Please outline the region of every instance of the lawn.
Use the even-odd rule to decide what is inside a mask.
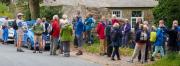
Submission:
[[[168,55],[157,61],[154,62],[156,63],[145,65],[148,66],[180,66],[180,54],[174,53],[169,53]]]

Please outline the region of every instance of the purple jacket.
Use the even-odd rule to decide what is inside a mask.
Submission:
[[[123,25],[122,29],[125,33],[129,33],[131,29],[131,25],[128,23],[127,23]]]

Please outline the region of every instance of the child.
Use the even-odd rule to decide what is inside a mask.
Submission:
[[[115,60],[114,58],[115,54],[117,56],[117,60],[122,60],[120,59],[119,50],[119,40],[122,36],[121,32],[119,28],[119,24],[117,23],[116,22],[113,26],[111,33],[112,36],[111,37],[113,48],[114,50],[113,51],[111,60]]]

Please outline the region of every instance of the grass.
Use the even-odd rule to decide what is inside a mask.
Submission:
[[[148,66],[180,66],[180,54],[174,53],[169,53],[168,55],[161,59],[157,61],[154,62],[156,63],[145,65]]]
[[[99,41],[97,37],[95,37],[95,39],[94,44],[93,44],[90,46],[87,45],[89,44],[84,44],[84,46],[83,47],[86,52],[92,53],[97,54],[95,53],[100,53],[100,45]],[[120,55],[125,56],[131,56],[133,52],[133,49],[127,48],[120,48]]]

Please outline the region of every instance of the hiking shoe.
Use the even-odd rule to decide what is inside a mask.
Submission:
[[[121,60],[121,58],[117,58],[117,60]]]
[[[77,51],[79,52],[75,54],[77,55],[83,55],[83,52],[82,51]]]
[[[154,57],[151,57],[150,61],[151,59],[151,61],[155,61]]]
[[[41,51],[39,51],[39,53],[44,53]]]
[[[112,57],[111,60],[115,61],[114,57],[113,59]]]
[[[36,53],[36,51],[33,51],[33,53]]]
[[[25,52],[21,49],[19,49],[19,52]]]

